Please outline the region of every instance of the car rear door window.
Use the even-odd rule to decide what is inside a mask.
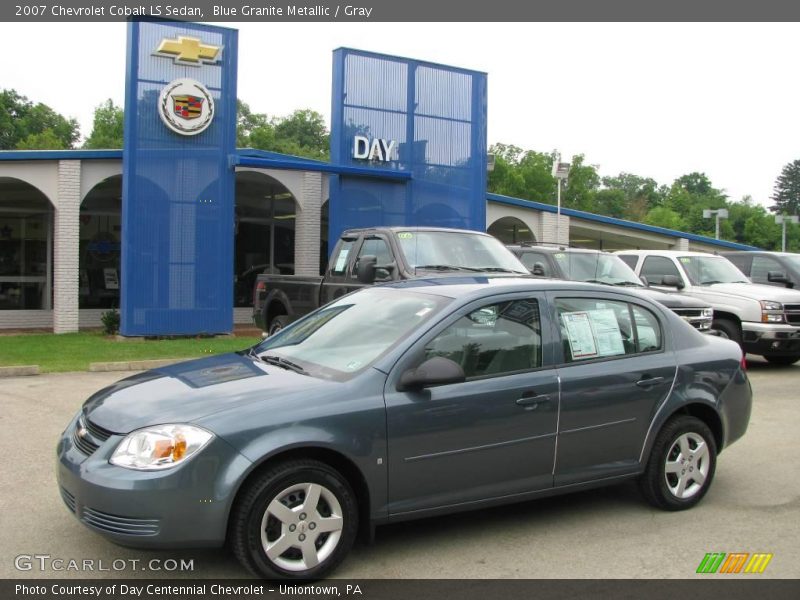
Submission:
[[[331,275],[338,276],[343,276],[346,272],[348,264],[348,258],[356,240],[343,240],[335,257],[332,257],[331,262]]]
[[[468,378],[505,374],[538,368],[542,365],[541,323],[538,302],[534,299],[520,299],[485,305],[461,317],[427,344],[424,351],[426,359],[436,356],[442,356],[460,364]]]
[[[626,302],[584,298],[562,298],[556,300],[564,357],[564,362],[575,362],[636,354],[660,350],[662,346],[662,336],[659,322],[655,315],[646,309]]]

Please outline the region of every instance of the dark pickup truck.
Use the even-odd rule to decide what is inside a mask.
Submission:
[[[709,304],[701,300],[668,294],[650,288],[644,285],[629,266],[616,255],[596,250],[574,248],[533,246],[523,244],[507,246],[534,275],[632,288],[663,304],[701,332],[708,333],[712,332],[713,308]]]
[[[262,274],[257,277],[253,293],[254,307],[253,318],[256,325],[269,334],[274,333],[290,322],[327,303],[358,288],[375,283],[417,278],[425,276],[447,274],[501,273],[528,274],[527,270],[517,258],[494,237],[477,231],[426,227],[378,227],[374,228],[346,230],[341,236],[331,256],[323,277],[288,275]]]

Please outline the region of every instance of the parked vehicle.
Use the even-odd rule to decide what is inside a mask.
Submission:
[[[644,294],[666,306],[694,327],[703,332],[712,332],[713,309],[707,302],[694,298],[665,293],[645,286],[630,267],[614,254],[597,250],[524,244],[507,246],[531,273],[538,276],[550,277],[630,288]]]
[[[87,527],[120,544],[145,547],[218,546],[226,542],[251,573],[268,578],[317,578],[326,575],[345,557],[359,530],[369,537],[375,525],[508,503],[637,479],[645,499],[659,508],[676,512],[699,503],[712,483],[718,454],[746,433],[753,398],[739,346],[727,340],[701,334],[663,306],[626,289],[556,280],[485,276],[463,276],[403,281],[359,290],[316,310],[248,351],[196,360],[135,375],[93,394],[67,426],[57,446],[58,486],[68,509]]]
[[[719,253],[729,260],[755,283],[791,288],[800,290],[800,254],[762,251],[727,251]]]
[[[709,302],[714,307],[714,321],[712,327],[723,335],[739,343],[746,352],[762,356],[771,363],[782,365],[792,364],[800,360],[800,292],[752,283],[728,260],[721,256],[698,252],[654,250],[628,250],[615,253],[649,283],[683,295],[695,297]]]
[[[269,334],[274,334],[290,322],[334,299],[361,287],[375,283],[409,279],[440,273],[460,274],[477,272],[522,274],[528,272],[521,263],[493,236],[477,231],[424,227],[377,227],[365,229],[352,229],[344,232],[334,249],[323,277],[266,274],[258,275],[253,293],[253,318],[256,325]]]

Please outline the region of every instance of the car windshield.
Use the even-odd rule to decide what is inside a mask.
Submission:
[[[678,259],[685,270],[690,281],[694,285],[709,285],[719,283],[751,283],[744,274],[732,263],[724,257],[711,255],[707,256],[683,256]]]
[[[398,342],[406,337],[421,324],[435,315],[453,299],[445,297],[395,289],[366,288],[346,296],[313,312],[274,335],[252,349],[251,354],[265,361],[310,375],[328,379],[345,380],[369,366]]]
[[[557,252],[554,257],[567,278],[575,281],[596,282],[614,285],[644,287],[637,277],[634,271],[617,256],[609,254],[581,252]]]
[[[414,269],[434,269],[434,270],[507,272],[529,274],[520,261],[498,240],[490,236],[465,232],[431,231],[401,231],[396,234],[408,265]]]

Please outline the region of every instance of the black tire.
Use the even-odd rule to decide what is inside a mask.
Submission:
[[[270,336],[275,334],[287,326],[290,322],[288,315],[278,315],[272,319],[269,325],[268,331],[268,335]]]
[[[720,332],[722,336],[735,342],[741,346],[742,344],[742,339],[740,327],[736,322],[728,319],[714,319],[712,325],[712,329]]]
[[[765,355],[764,358],[770,363],[776,365],[784,366],[788,366],[793,364],[800,360],[800,356],[777,356]]]
[[[702,499],[710,487],[715,473],[717,449],[715,439],[709,427],[703,422],[695,417],[682,415],[671,418],[664,426],[656,438],[644,473],[639,480],[640,489],[645,499],[654,506],[661,509],[671,511],[685,510],[694,506]],[[689,456],[682,456],[679,445],[682,438],[690,449]],[[693,452],[700,447],[693,445],[700,440],[706,444],[706,452]],[[682,471],[667,473],[667,460],[672,463],[672,467]],[[704,472],[703,482],[695,481],[694,468],[698,475]],[[680,478],[684,478],[683,494],[679,495],[681,489]]]
[[[276,465],[257,477],[242,490],[237,498],[232,514],[229,532],[229,543],[234,554],[243,566],[255,576],[270,579],[318,579],[324,577],[342,561],[352,546],[358,530],[358,508],[354,493],[346,480],[335,470],[324,463],[313,460],[293,460]],[[285,539],[288,546],[278,555],[268,556],[264,546]],[[306,492],[311,490],[311,486],[319,486],[319,498],[313,510],[306,507]],[[325,522],[334,523],[339,515],[341,529],[322,533],[313,533],[323,528]],[[275,504],[292,517],[282,522],[271,514]],[[308,568],[304,546],[308,549],[309,544],[313,546],[311,552],[318,564]]]

